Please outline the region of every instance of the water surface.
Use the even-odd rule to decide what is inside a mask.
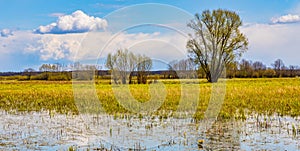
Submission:
[[[300,150],[300,118],[294,118],[286,116],[261,116],[255,115],[249,116],[245,121],[239,120],[215,121],[211,126],[205,126],[200,122],[196,123],[193,119],[181,119],[154,117],[136,117],[128,115],[123,115],[118,117],[106,115],[75,115],[55,114],[47,112],[36,112],[18,113],[20,112],[8,113],[2,110],[0,113],[1,118],[0,123],[0,150],[66,150],[71,147],[79,150],[94,149],[101,149],[124,150],[134,149],[151,150],[254,150]]]

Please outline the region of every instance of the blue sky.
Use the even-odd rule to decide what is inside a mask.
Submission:
[[[49,1],[43,0],[0,0],[0,72],[5,71],[21,71],[28,67],[32,67],[36,69],[43,63],[52,63],[59,62],[68,63],[77,59],[83,62],[93,63],[94,57],[102,58],[111,50],[122,46],[131,47],[135,52],[144,48],[165,49],[164,55],[157,57],[161,51],[154,52],[150,52],[149,55],[159,60],[166,62],[174,58],[180,58],[185,52],[171,53],[174,51],[182,51],[180,49],[184,49],[184,37],[174,36],[179,33],[173,32],[167,28],[169,26],[182,31],[187,31],[184,26],[193,14],[200,13],[204,10],[221,8],[236,11],[242,18],[244,25],[241,29],[249,39],[250,43],[248,52],[244,56],[244,58],[253,60],[262,61],[269,66],[276,58],[282,58],[287,65],[291,64],[300,66],[300,62],[298,58],[299,51],[300,27],[300,0],[246,0],[242,1],[226,0],[163,0],[156,1],[144,0],[54,0]],[[114,39],[119,46],[111,46],[110,50],[101,52],[101,49],[108,43],[107,39],[111,39],[117,32],[121,32]],[[159,23],[167,26],[163,28],[146,25],[137,26],[137,24],[148,23]],[[159,3],[171,6],[165,6],[153,5],[154,8],[140,5],[146,3]],[[95,25],[99,35],[94,35],[88,32],[91,28],[91,24]],[[70,17],[77,20],[80,23],[68,22]],[[81,23],[84,19],[90,21],[87,23]],[[139,7],[132,7],[132,5],[139,5]],[[135,27],[126,30],[130,26]],[[168,47],[163,43],[169,43]],[[63,18],[59,22],[59,17]],[[85,47],[84,43],[90,47]],[[88,41],[94,44],[86,43]],[[88,40],[90,38],[95,40]]]
[[[266,1],[257,0],[237,1],[231,0],[227,1],[221,0],[176,0],[178,1],[170,0],[163,0],[165,1],[158,0],[154,1],[144,0],[100,0],[87,0],[83,1],[79,0],[53,0],[49,1],[43,0],[26,0],[22,1],[18,0],[1,0],[0,5],[1,19],[0,28],[9,28],[32,29],[44,24],[55,21],[56,17],[50,14],[60,13],[69,14],[77,10],[82,10],[90,15],[102,17],[120,8],[127,6],[144,3],[159,3],[171,5],[181,8],[193,14],[198,13],[205,9],[211,9],[224,8],[239,11],[241,16],[245,22],[268,22],[271,17],[278,15],[286,14],[290,12],[290,10],[298,4],[299,0],[264,0]]]

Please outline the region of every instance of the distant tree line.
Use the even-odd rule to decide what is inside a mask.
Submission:
[[[147,81],[157,79],[183,79],[206,78],[206,73],[189,59],[174,60],[169,63],[169,69],[157,71],[151,71],[152,63],[150,58],[140,55],[136,55],[133,63],[127,60],[128,64],[133,64],[126,73],[119,69],[114,72],[115,64],[108,61],[106,64],[107,67],[111,63],[109,70],[101,70],[101,66],[91,65],[85,65],[78,62],[67,65],[63,65],[58,63],[52,64],[42,64],[37,71],[32,68],[25,69],[23,72],[0,72],[0,79],[7,77],[6,79],[31,80],[46,80],[55,81],[72,80],[72,71],[84,71],[89,70],[94,72],[95,77],[90,78],[103,79],[112,79],[117,84],[127,83],[130,84],[145,84]],[[226,78],[265,78],[288,77],[293,77],[300,76],[300,67],[296,65],[292,65],[286,66],[281,59],[275,60],[268,68],[262,61],[254,61],[242,59],[240,62],[236,61],[231,63],[226,66]],[[111,61],[115,62],[115,58],[111,58]],[[87,79],[85,78],[76,77],[79,79]],[[125,52],[128,56],[129,52]],[[111,57],[116,57],[111,54]]]
[[[226,67],[226,77],[229,78],[262,78],[285,77],[293,77],[300,76],[300,67],[295,65],[292,65],[286,66],[282,60],[280,59],[275,60],[271,65],[271,67],[267,67],[263,62],[258,61],[254,61],[243,59],[240,62],[236,61],[229,63]],[[185,59],[181,60],[175,60],[170,62],[169,65],[169,70],[167,71],[162,72],[164,78],[206,78],[206,74],[204,70],[202,68],[196,67],[198,66],[189,60],[191,59]],[[196,73],[197,75],[194,74]]]
[[[299,76],[300,74],[300,69],[297,65],[292,65],[286,66],[281,59],[278,59],[274,61],[275,62],[271,64],[271,67],[268,67],[263,63],[259,61],[251,62],[253,61],[243,59],[238,63],[239,62],[234,62],[229,65],[226,69],[227,69],[227,77],[232,78],[255,78],[270,77],[268,78],[277,77],[292,77]]]
[[[133,64],[128,72],[124,72],[121,70],[113,71],[115,64],[111,62],[110,66],[109,70],[101,70],[101,66],[91,65],[85,65],[78,62],[67,65],[63,65],[58,63],[52,64],[42,64],[37,71],[32,68],[25,69],[23,72],[0,72],[0,79],[7,77],[6,79],[31,80],[40,80],[61,81],[75,79],[71,76],[73,71],[84,71],[89,70],[94,72],[95,77],[90,78],[103,79],[112,79],[117,84],[127,83],[130,84],[144,84],[149,82],[149,80],[160,79],[183,79],[206,78],[206,73],[189,59],[175,60],[170,62],[167,70],[151,71],[152,63],[150,58],[140,55],[136,55],[133,62],[127,61],[128,64]],[[262,61],[254,61],[243,59],[240,62],[236,61],[231,63],[226,66],[226,78],[265,78],[288,77],[295,77],[300,76],[300,67],[296,65],[292,65],[286,66],[281,59],[275,60],[268,68]],[[113,62],[116,56],[110,54]],[[125,54],[129,55],[131,53],[124,51]],[[109,61],[106,64],[107,67],[110,62]]]
[[[82,64],[79,62],[74,62],[76,63],[66,65],[64,64],[59,63],[51,64],[43,64],[36,70],[32,68],[27,68],[26,70],[25,68],[23,72],[8,72],[0,73],[0,76],[15,76],[15,79],[22,80],[40,80],[59,81],[67,81],[73,79],[71,78],[75,79],[72,76],[72,71],[82,70],[86,71],[87,70],[91,70],[96,72],[94,73],[98,72],[101,67],[96,65],[88,65]],[[5,78],[8,79],[14,79],[14,77],[9,77],[11,78]],[[95,75],[99,75],[101,74],[97,74]]]

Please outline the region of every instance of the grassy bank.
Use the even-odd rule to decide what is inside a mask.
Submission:
[[[274,114],[296,116],[300,116],[300,79],[296,78],[281,78],[277,79],[231,79],[226,81],[226,94],[225,99],[218,117],[222,119],[233,118],[244,118],[248,114],[254,113],[269,114]],[[58,113],[69,113],[78,114],[78,110],[74,98],[72,82],[26,81],[0,81],[0,109],[8,111],[36,111],[45,110],[54,111]],[[109,82],[97,81],[96,84],[96,92],[100,101],[106,112],[113,115],[130,114],[131,112],[127,110],[118,102],[113,93],[112,86],[107,83]],[[165,100],[155,114],[155,115],[166,116],[169,112],[167,111],[176,111],[181,97],[181,85],[178,81],[172,80],[166,80],[161,82],[163,82],[167,92]],[[200,98],[195,116],[198,119],[202,119],[209,103],[211,90],[211,84],[204,81],[200,80]],[[145,102],[150,99],[149,85],[130,85],[130,90],[134,98],[141,102]],[[186,85],[196,83],[188,80],[185,81]],[[184,103],[189,103],[188,101]]]

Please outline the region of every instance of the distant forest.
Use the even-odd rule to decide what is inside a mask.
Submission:
[[[111,70],[102,70],[102,66],[90,65],[85,65],[78,62],[68,65],[64,65],[59,63],[51,64],[42,64],[37,71],[31,68],[26,69],[22,72],[0,72],[0,80],[47,80],[51,81],[72,80],[72,71],[86,71],[88,70],[95,71],[95,78],[100,79],[111,79]],[[226,78],[265,78],[288,77],[296,77],[300,76],[300,70],[299,66],[293,65],[286,66],[282,60],[278,59],[271,64],[271,67],[267,67],[263,62],[257,61],[253,62],[253,61],[243,59],[239,62],[237,61],[232,63],[226,67]],[[149,79],[175,79],[182,78],[186,79],[201,78],[205,78],[205,73],[201,70],[203,69],[195,70],[198,69],[189,59],[185,59],[181,60],[176,60],[169,63],[169,66],[167,70],[149,71],[147,74]],[[130,74],[134,75],[138,73],[135,71]]]

